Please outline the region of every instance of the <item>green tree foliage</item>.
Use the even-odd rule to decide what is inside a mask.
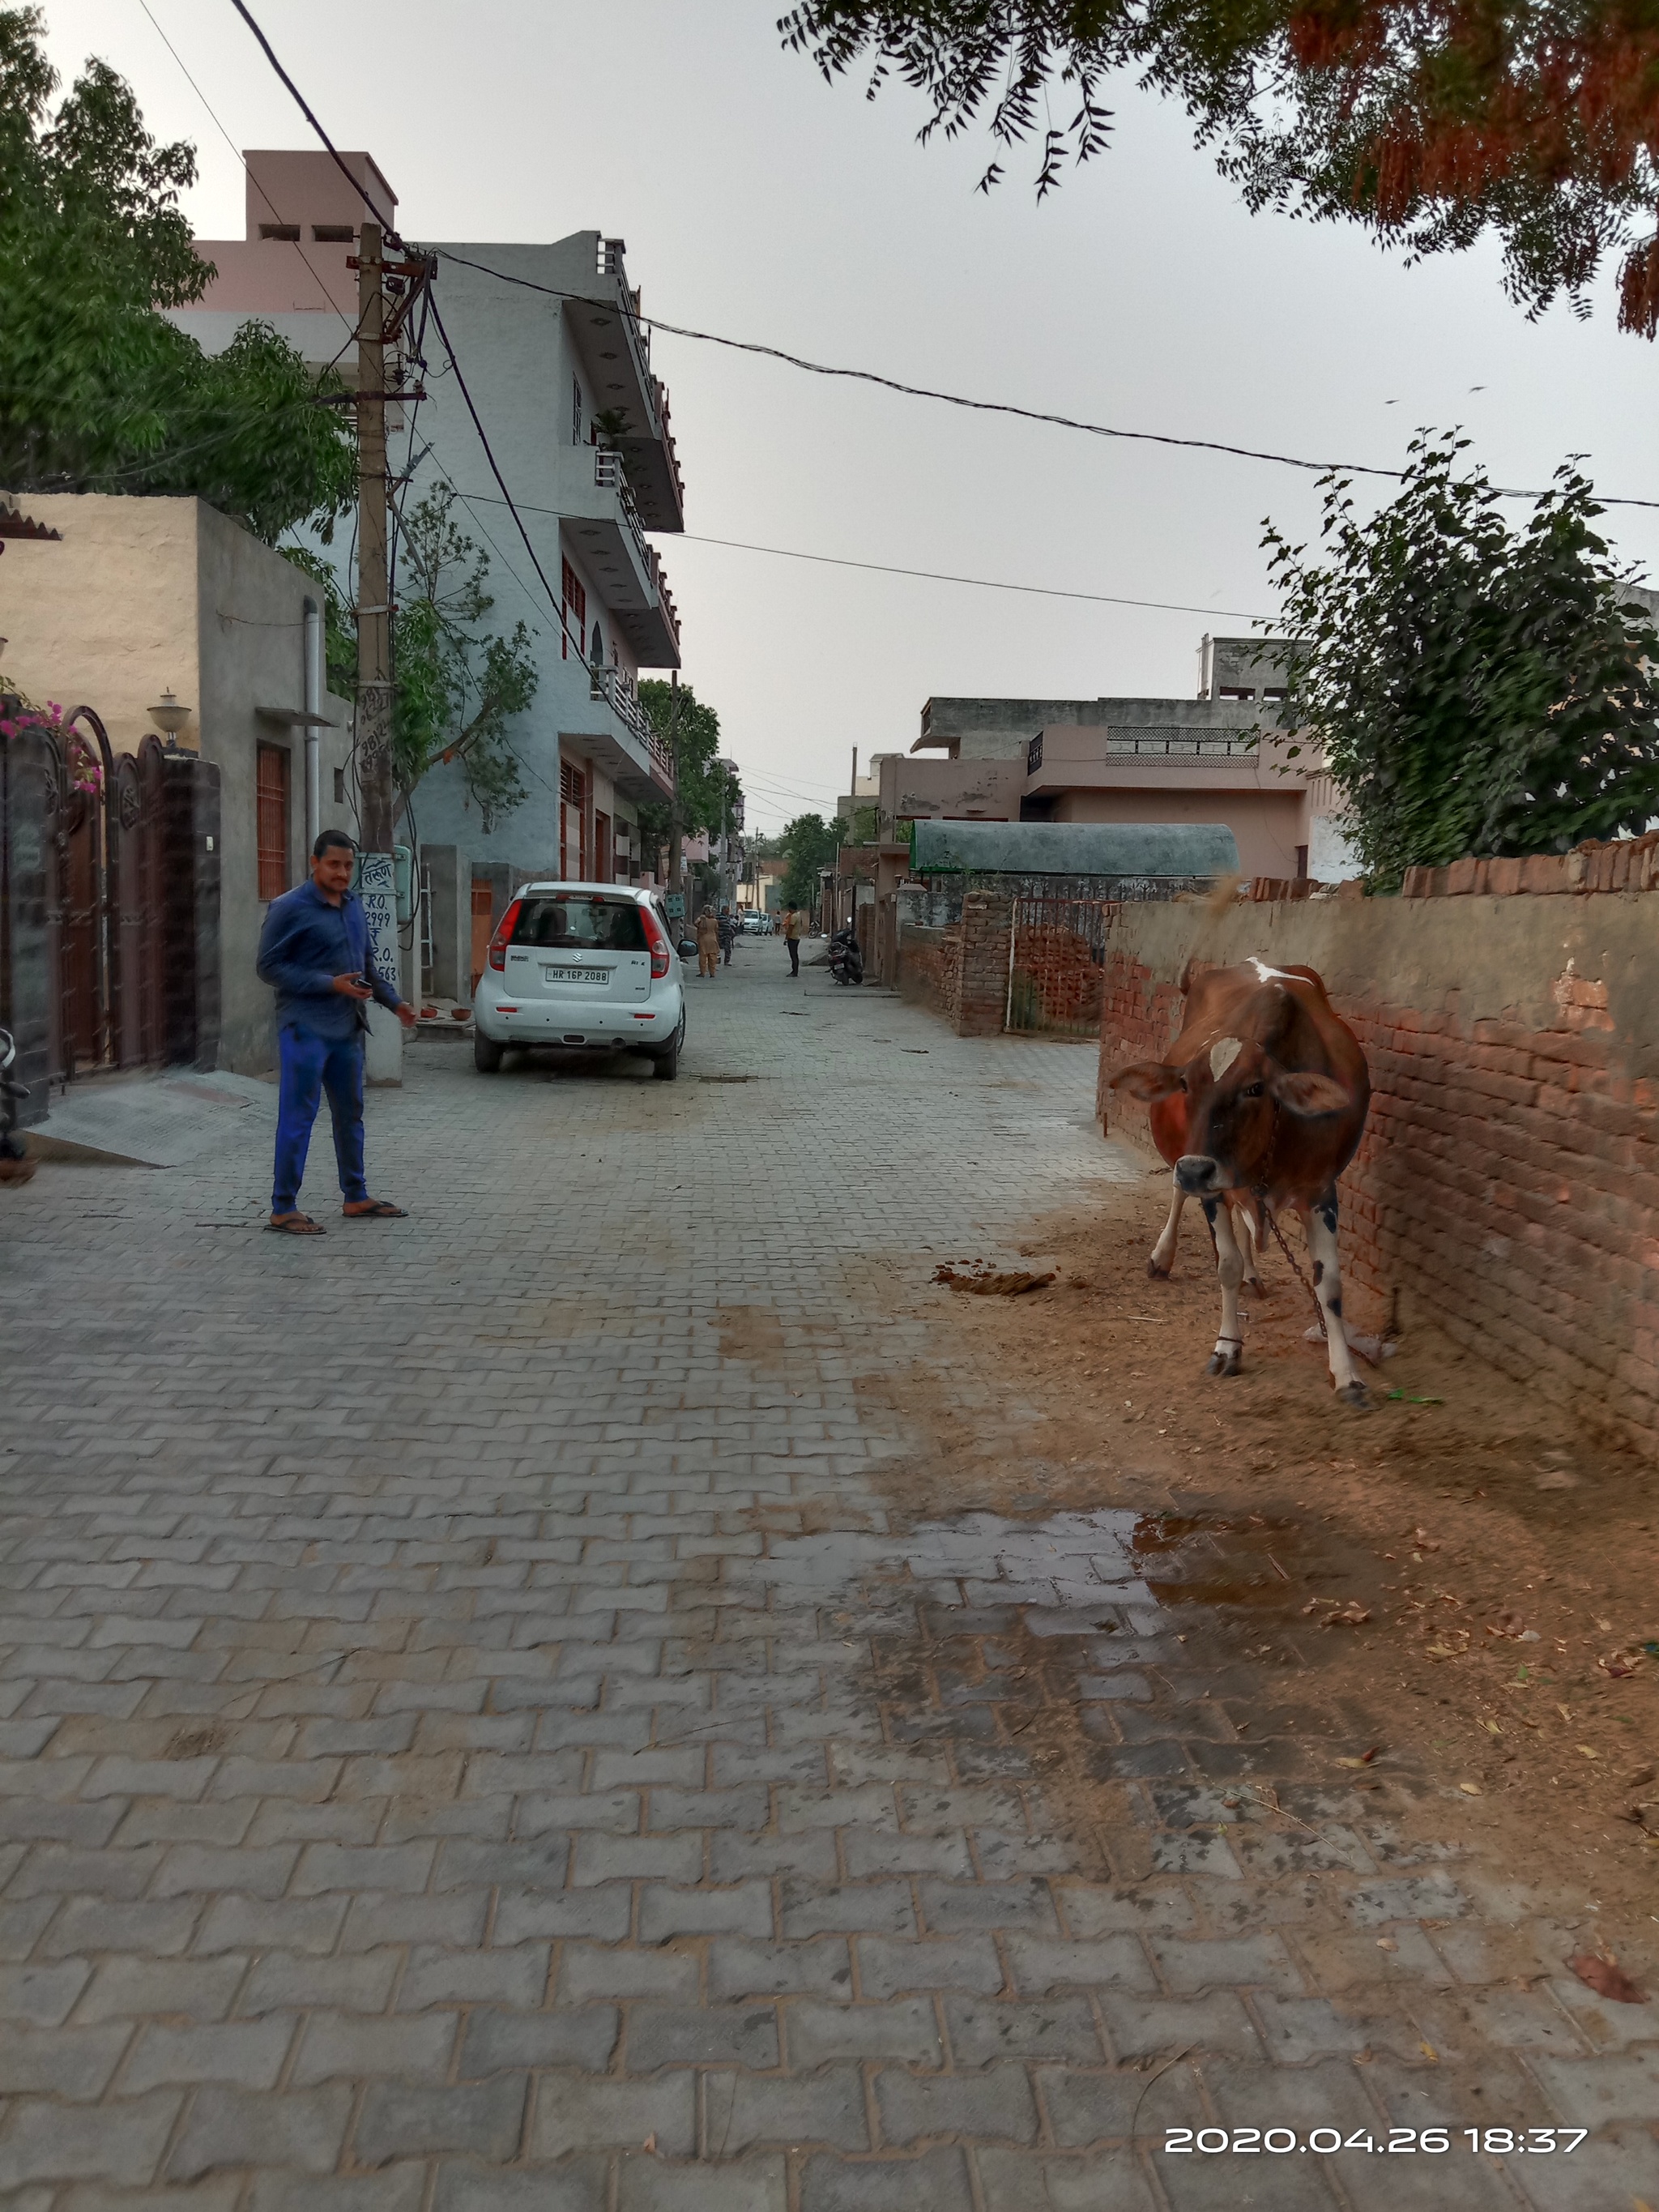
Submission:
[[[639,683],[639,698],[653,729],[675,765],[681,830],[687,837],[719,830],[723,820],[734,824],[742,806],[739,778],[720,761],[720,723],[717,711],[698,699],[692,687],[650,678]],[[671,838],[671,810],[667,800],[640,801],[638,812],[645,849],[661,849]]]
[[[521,619],[505,635],[486,622],[495,603],[488,588],[489,558],[453,520],[453,489],[440,484],[401,520],[398,545],[399,605],[394,628],[393,768],[399,791],[406,798],[434,764],[458,764],[488,834],[524,799],[525,789],[510,726],[531,705],[539,678],[531,652],[532,632]]]
[[[828,78],[863,66],[870,97],[895,76],[933,103],[921,136],[963,134],[981,114],[1000,147],[1040,139],[1039,194],[1058,183],[1066,159],[1085,160],[1106,144],[1112,118],[1097,96],[1108,76],[1122,74],[1180,100],[1252,208],[1275,206],[1322,219],[1355,219],[1416,254],[1467,246],[1489,228],[1502,240],[1510,292],[1534,313],[1562,291],[1577,301],[1607,254],[1622,252],[1620,322],[1651,337],[1659,325],[1659,11],[1621,0],[803,0],[778,25],[786,44],[811,56]]]
[[[106,64],[94,59],[53,113],[57,79],[41,50],[42,18],[35,9],[0,8],[0,481],[16,490],[93,490],[202,496],[270,543],[292,522],[314,517],[325,528],[355,497],[355,456],[349,430],[337,412],[318,404],[319,383],[297,352],[264,323],[245,324],[227,351],[211,357],[156,311],[198,300],[213,270],[197,258],[177,196],[195,178],[193,151],[185,143],[159,146],[147,131],[129,86]]]
[[[1318,560],[1267,526],[1272,570],[1283,596],[1284,628],[1294,635],[1280,726],[1298,732],[1291,757],[1315,740],[1352,810],[1350,832],[1377,887],[1394,888],[1408,865],[1441,865],[1463,855],[1565,851],[1579,840],[1639,831],[1659,810],[1659,690],[1644,662],[1659,661],[1659,636],[1596,531],[1593,488],[1574,466],[1564,465],[1524,526],[1510,528],[1483,471],[1462,460],[1468,440],[1425,433],[1413,442],[1406,484],[1396,499],[1367,519],[1357,514],[1346,479],[1327,478]]]
[[[787,863],[781,887],[783,901],[815,912],[820,899],[819,870],[834,864],[842,840],[845,826],[838,820],[828,822],[813,811],[793,818],[785,827],[781,838],[781,854]]]

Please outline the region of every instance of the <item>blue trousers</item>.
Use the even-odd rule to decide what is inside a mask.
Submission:
[[[363,1091],[363,1046],[361,1034],[343,1040],[327,1039],[292,1024],[283,1028],[278,1034],[280,1079],[272,1214],[280,1215],[295,1212],[305,1171],[308,1146],[322,1092],[327,1091],[341,1188],[346,1201],[362,1200],[368,1195],[364,1176]]]

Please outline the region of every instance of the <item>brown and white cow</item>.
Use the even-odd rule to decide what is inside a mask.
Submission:
[[[1221,1327],[1207,1372],[1229,1376],[1241,1372],[1243,1340],[1238,1290],[1253,1261],[1261,1211],[1299,1212],[1306,1227],[1315,1292],[1326,1323],[1333,1384],[1344,1402],[1363,1407],[1368,1396],[1357,1374],[1344,1329],[1337,1244],[1337,1180],[1358,1147],[1368,1110],[1370,1085],[1364,1054],[1353,1033],[1332,1008],[1320,975],[1306,967],[1277,968],[1255,958],[1183,979],[1186,1018],[1164,1060],[1137,1063],[1117,1073],[1111,1085],[1148,1103],[1159,1150],[1176,1142],[1175,1203],[1149,1267],[1153,1274],[1167,1274],[1182,1204],[1188,1196],[1200,1200],[1214,1235],[1222,1295]]]

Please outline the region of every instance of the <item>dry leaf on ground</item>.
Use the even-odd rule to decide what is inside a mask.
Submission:
[[[1646,2002],[1643,1994],[1613,1960],[1581,1953],[1568,1961],[1570,1969],[1579,1980],[1604,1999],[1627,2004],[1641,2004]]]

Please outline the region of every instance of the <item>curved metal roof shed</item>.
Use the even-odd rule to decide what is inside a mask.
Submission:
[[[915,874],[951,873],[1190,879],[1237,873],[1241,865],[1233,830],[1222,823],[972,822],[919,817],[915,823],[912,866]]]

